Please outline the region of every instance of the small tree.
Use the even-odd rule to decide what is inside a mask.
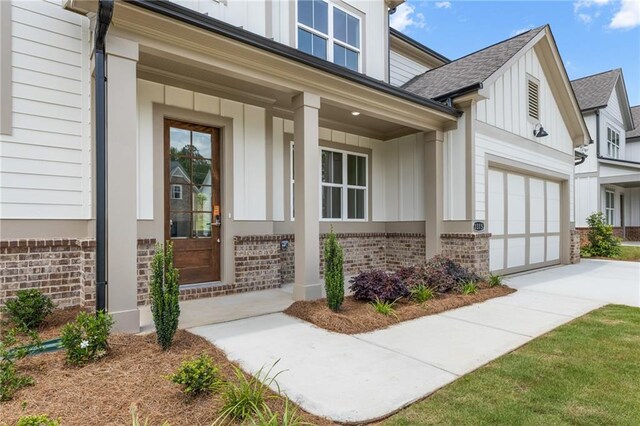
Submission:
[[[326,240],[324,250],[324,258],[325,266],[324,271],[325,287],[327,298],[327,303],[330,309],[336,312],[340,309],[344,299],[344,282],[343,259],[343,252],[342,248],[338,242],[335,234],[332,228]]]
[[[583,250],[584,254],[597,257],[613,257],[620,254],[620,239],[614,236],[612,226],[607,224],[604,215],[600,212],[591,214],[587,219],[587,222],[589,226],[588,239],[589,243]]]
[[[180,312],[179,303],[179,286],[178,284],[179,272],[174,266],[173,261],[173,244],[168,240],[165,248],[161,243],[156,244],[156,249],[152,264],[152,274],[150,286],[151,310],[156,330],[158,344],[166,351],[171,345],[174,335],[177,329]]]

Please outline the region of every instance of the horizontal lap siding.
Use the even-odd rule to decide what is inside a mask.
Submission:
[[[396,52],[392,51],[390,53],[390,84],[397,86],[401,86],[416,76],[421,74],[428,70],[428,68]]]
[[[91,152],[90,113],[89,24],[88,19],[63,9],[57,1],[16,1],[12,3],[11,15],[12,52],[11,50],[13,127],[11,135],[0,135],[0,218],[77,219],[89,219],[91,208]]]

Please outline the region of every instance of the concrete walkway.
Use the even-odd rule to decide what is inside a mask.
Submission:
[[[511,295],[463,308],[402,323],[384,330],[352,336],[329,332],[281,313],[195,328],[190,331],[202,336],[226,352],[230,359],[239,362],[243,369],[254,374],[261,368],[279,361],[274,371],[282,371],[277,380],[282,391],[307,411],[339,422],[360,423],[378,419],[426,396],[459,377],[524,344],[533,338],[603,305],[603,302],[576,297],[560,296],[525,289]]]

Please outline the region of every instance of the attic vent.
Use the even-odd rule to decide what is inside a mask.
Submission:
[[[528,101],[528,116],[536,120],[540,119],[539,118],[539,84],[531,79],[527,79]]]

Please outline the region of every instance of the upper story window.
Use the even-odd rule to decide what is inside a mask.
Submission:
[[[529,76],[527,79],[527,94],[528,112],[528,116],[535,121],[539,120],[540,115],[539,106],[539,83]]]
[[[605,193],[605,216],[607,224],[612,225],[614,224],[615,198],[615,192],[607,190]]]
[[[356,71],[360,70],[361,55],[360,42],[360,34],[361,28],[360,19],[334,4],[324,0],[298,0],[297,45],[300,50],[326,60]]]
[[[611,158],[619,158],[620,141],[619,140],[620,136],[619,133],[608,127],[607,130],[607,156]]]

